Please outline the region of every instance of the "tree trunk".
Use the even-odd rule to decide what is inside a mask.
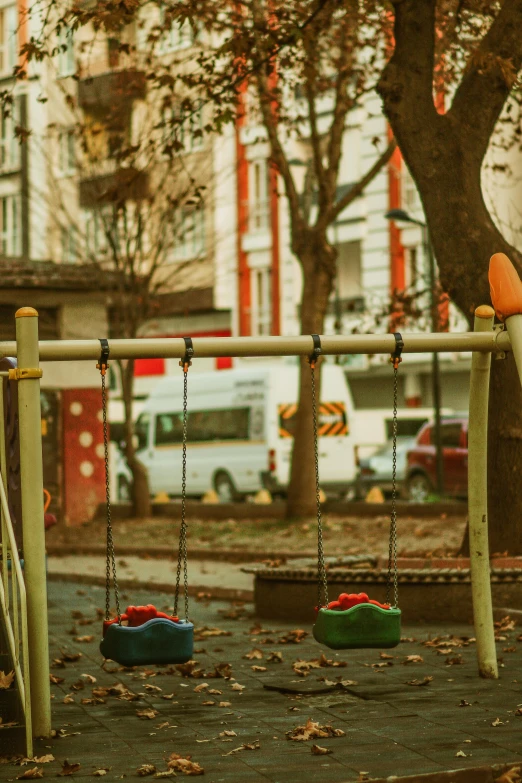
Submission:
[[[286,515],[289,519],[299,517],[314,515],[316,510],[316,490],[310,366],[306,357],[301,357],[300,364],[299,396],[287,500]],[[335,250],[324,244],[318,251],[299,254],[303,270],[303,290],[301,302],[301,334],[322,334],[327,307],[333,284],[335,265]],[[317,403],[320,398],[320,374],[321,362],[318,362],[315,371]]]
[[[149,517],[152,515],[147,469],[136,457],[136,451],[133,440],[134,432],[132,409],[134,381],[134,360],[128,360],[125,366],[121,366],[122,394],[124,404],[125,424],[125,455],[128,466],[132,473],[133,479],[132,493],[133,515],[140,519]]]
[[[521,272],[522,268],[521,254],[506,242],[493,222],[484,202],[481,187],[481,157],[468,142],[467,133],[448,115],[420,119],[417,107],[400,98],[386,70],[379,86],[386,113],[420,193],[439,269],[442,286],[472,325],[475,307],[490,303],[488,276],[489,259],[494,252],[505,252]],[[522,554],[522,536],[519,519],[522,489],[519,479],[522,469],[522,412],[520,383],[515,371],[513,358],[509,357],[506,361],[493,361],[490,396],[488,493],[490,542],[492,551],[507,550],[512,554]]]

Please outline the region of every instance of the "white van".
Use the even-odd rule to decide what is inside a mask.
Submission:
[[[298,366],[279,365],[271,367],[226,370],[218,372],[188,374],[188,393],[187,495],[198,497],[213,488],[223,503],[249,495],[265,487],[275,494],[284,494],[288,484],[298,388]],[[150,492],[153,497],[163,492],[172,497],[181,495],[181,460],[183,380],[181,370],[179,376],[169,376],[160,381],[145,403],[135,426],[139,442],[138,457],[148,469]],[[346,494],[355,480],[354,440],[350,430],[353,405],[343,370],[338,366],[325,364],[322,368],[322,396],[319,408],[319,440],[321,485],[326,493]],[[127,500],[130,477],[127,467],[121,459],[117,471],[118,498]]]

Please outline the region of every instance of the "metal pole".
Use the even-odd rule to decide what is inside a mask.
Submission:
[[[441,404],[440,371],[438,353],[434,352],[432,356],[432,391],[434,414],[434,428],[436,452],[436,490],[439,495],[444,495],[444,473],[441,428],[441,418],[440,414]],[[438,303],[435,291],[436,280],[434,255],[427,226],[423,226],[423,238],[429,266],[430,296],[432,331],[435,333],[439,332]]]
[[[40,389],[39,377],[27,377],[18,381],[20,460],[25,583],[26,587],[29,652],[29,662],[33,731],[35,736],[48,737],[51,732],[50,686],[44,524]],[[37,369],[39,365],[38,346],[38,312],[32,308],[26,307],[16,311],[16,334],[18,350],[18,370]]]
[[[304,335],[293,337],[193,337],[194,359],[201,358],[247,356],[258,357],[267,356],[307,356],[311,354],[314,346],[311,336]],[[445,332],[437,334],[421,333],[403,333],[404,345],[403,353],[461,352],[483,351],[499,353],[510,350],[510,340],[507,333],[478,333],[470,332],[456,333]],[[142,338],[138,339],[115,339],[110,341],[111,356],[114,360],[125,358],[183,358],[185,354],[185,344],[182,338]],[[321,345],[324,355],[391,354],[395,348],[394,334],[365,334],[361,335],[321,335]],[[100,348],[99,339],[86,340],[72,340],[40,341],[39,354],[41,361],[66,361],[88,360],[95,364],[99,357]],[[17,355],[16,343],[11,342],[0,342],[0,357]]]
[[[470,562],[473,610],[479,673],[483,678],[498,678],[490,578],[487,503],[487,442],[489,387],[491,354],[475,352],[472,357],[470,385],[468,436],[468,503]],[[475,309],[474,331],[493,331],[494,311],[490,306],[484,305]]]
[[[505,323],[512,347],[512,349],[521,383],[522,383],[522,314],[515,314],[506,319]]]

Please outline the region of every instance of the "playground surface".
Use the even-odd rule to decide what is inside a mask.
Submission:
[[[471,626],[403,628],[404,640],[397,649],[336,652],[318,647],[307,627],[302,629],[276,622],[265,628],[257,624],[249,605],[192,601],[191,614],[196,623],[195,662],[179,667],[155,667],[124,670],[111,662],[102,670],[98,646],[104,595],[99,586],[52,582],[48,584],[54,738],[35,742],[35,761],[21,765],[12,760],[0,765],[0,780],[12,781],[37,767],[47,779],[104,777],[108,780],[200,773],[210,783],[300,783],[308,778],[321,783],[342,783],[468,768],[471,780],[486,780],[470,770],[514,762],[522,767],[522,629],[507,620],[497,626],[497,647],[501,668],[498,682],[478,679]],[[169,607],[169,597],[140,591],[122,595],[122,605],[155,602],[160,609]],[[490,781],[501,777],[491,772]]]
[[[189,553],[197,552],[202,558],[206,554],[213,558],[221,552],[233,553],[238,560],[244,560],[244,555],[266,557],[315,555],[317,551],[317,522],[315,518],[303,521],[293,521],[262,519],[242,519],[216,520],[191,518],[188,522],[188,543]],[[386,556],[388,551],[389,516],[384,513],[372,518],[359,518],[325,514],[323,536],[326,553],[331,556],[371,553],[378,556]],[[401,509],[400,523],[399,555],[415,556],[430,553],[438,555],[455,554],[459,549],[465,530],[465,516],[453,517],[443,514],[433,518],[416,518]],[[113,520],[116,554],[146,553],[152,549],[177,555],[180,519],[155,518],[147,520]],[[106,534],[105,521],[97,519],[79,527],[56,526],[48,531],[46,538],[47,550],[53,554],[74,550],[94,552],[104,550]]]

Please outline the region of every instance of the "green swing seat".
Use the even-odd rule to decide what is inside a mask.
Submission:
[[[383,609],[373,604],[367,603],[360,603],[346,610],[339,610],[323,608],[318,609],[316,621],[313,627],[313,634],[316,641],[332,649],[342,649],[375,648],[382,649],[395,647],[400,643],[401,635],[401,611],[397,608]]]
[[[127,667],[143,665],[153,665],[178,664],[185,663],[192,658],[193,652],[194,627],[192,623],[182,620],[175,622],[169,619],[154,618],[137,627],[127,627],[114,623],[107,628],[100,645],[100,651],[103,656]]]

